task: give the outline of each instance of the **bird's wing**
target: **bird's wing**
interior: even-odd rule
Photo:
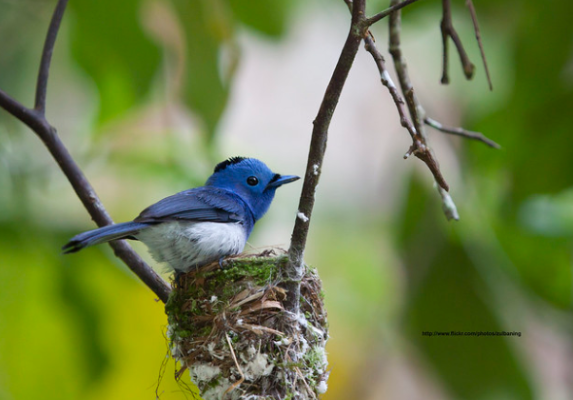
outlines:
[[[226,190],[212,187],[202,187],[181,192],[166,198],[152,205],[144,210],[134,221],[152,223],[177,220],[198,221],[227,222],[238,222],[244,219],[247,208],[242,200],[236,195]]]

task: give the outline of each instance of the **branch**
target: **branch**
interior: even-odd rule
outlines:
[[[487,78],[490,91],[492,91],[493,87],[491,78],[484,50],[478,23],[477,16],[472,0],[466,0],[466,4],[469,9],[473,24],[474,28],[475,35],[479,46],[480,52]]]
[[[424,127],[419,113],[416,109],[418,103],[412,87],[406,94],[406,101],[410,109],[415,111],[410,113],[414,123],[416,130],[419,134],[408,153],[412,153],[426,164],[432,173],[437,184],[445,191],[449,191],[449,187],[444,178],[440,170],[439,165],[433,154],[432,150],[426,141],[425,135],[423,136],[421,132],[424,132]]]
[[[29,109],[14,99],[5,92],[0,89],[0,107],[4,108],[9,113],[24,123],[36,132],[42,132],[50,128],[43,116],[33,109]]]
[[[451,134],[464,137],[468,139],[480,141],[484,143],[490,147],[498,149],[502,147],[499,144],[483,135],[482,133],[468,130],[458,127],[448,127],[443,125],[439,122],[428,117],[424,118],[424,123],[431,127],[444,133]]]
[[[288,292],[287,309],[297,315],[299,311],[300,283],[304,271],[303,258],[309,226],[315,199],[315,193],[319,180],[326,148],[329,126],[343,88],[362,39],[367,29],[365,14],[365,0],[355,0],[353,4],[352,19],[349,33],[315,119],[310,146],[305,176],[296,219],[289,251],[289,260],[284,271],[292,282],[287,288]]]
[[[59,0],[57,4],[51,20],[44,45],[37,81],[35,104],[35,109],[43,115],[45,114],[45,108],[47,87],[49,72],[53,50],[63,15],[65,11],[68,0]]]
[[[365,38],[365,48],[372,56],[378,68],[380,75],[382,84],[387,87],[397,108],[400,118],[401,125],[406,128],[412,137],[413,143],[404,158],[409,158],[410,154],[414,154],[427,164],[433,174],[436,181],[442,190],[447,191],[448,187],[439,169],[438,163],[434,158],[430,148],[427,146],[425,138],[420,133],[424,131],[417,113],[414,113],[414,126],[405,115],[404,102],[386,69],[385,65],[385,61],[382,55],[376,47],[371,34]],[[413,103],[414,99],[413,90],[411,87],[406,95],[410,109],[415,109]]]
[[[428,167],[432,173],[438,185],[446,191],[448,191],[449,187],[440,171],[439,166],[427,141],[425,130],[422,122],[425,117],[425,112],[415,94],[407,71],[407,65],[400,48],[401,11],[396,11],[390,15],[389,27],[390,31],[389,39],[390,45],[390,52],[392,56],[402,93],[405,95],[411,119],[414,125],[416,133],[413,139],[413,143],[405,156],[407,159],[412,153],[424,162]],[[401,0],[392,0],[391,5],[399,4]]]
[[[465,76],[468,80],[472,78],[474,73],[475,67],[471,62],[455,29],[452,22],[451,7],[450,0],[442,0],[443,16],[441,23],[441,27],[443,50],[443,71],[441,81],[442,84],[449,84],[448,63],[449,56],[448,43],[448,36],[452,39],[456,47],[459,54]]]
[[[408,5],[417,1],[419,0],[405,0],[405,1],[395,4],[392,6],[381,12],[376,14],[372,17],[368,18],[366,22],[368,26],[370,26],[375,23],[389,15],[393,12],[398,10]]]
[[[401,23],[401,11],[396,12],[391,14],[389,22],[389,51],[393,59],[395,69],[402,93],[405,94],[412,90],[412,85],[408,76],[406,60],[404,58],[401,51],[401,41],[400,37]],[[412,107],[408,106],[411,117],[418,112],[417,107]],[[418,133],[425,139],[425,132],[422,128]],[[400,0],[391,0],[391,5],[400,3]],[[416,97],[414,95],[414,104],[417,105],[419,104]]]
[[[407,117],[404,106],[405,102],[400,95],[397,88],[394,83],[386,68],[385,60],[381,53],[378,50],[375,45],[371,32],[365,39],[365,48],[372,56],[378,68],[382,84],[388,89],[398,111],[401,125],[407,129],[412,139],[415,140],[417,133],[415,128]]]
[[[43,50],[36,90],[35,109],[29,109],[0,89],[0,106],[29,127],[44,143],[71,184],[84,206],[98,226],[108,225],[114,223],[83,173],[73,159],[58,135],[56,129],[49,124],[45,117],[45,103],[50,62],[56,38],[67,0],[59,0],[52,18]],[[131,248],[125,241],[110,242],[116,256],[122,260],[163,302],[167,301],[170,291],[169,285],[146,264]]]

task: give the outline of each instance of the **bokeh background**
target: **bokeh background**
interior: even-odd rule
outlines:
[[[429,172],[417,159],[402,160],[410,140],[367,52],[360,50],[334,117],[306,254],[307,262],[318,268],[323,279],[330,324],[329,360],[332,373],[325,399],[420,399],[563,400],[573,398],[572,290],[573,230],[573,44],[572,3],[567,0],[475,0],[495,90],[489,92],[469,16],[462,0],[454,0],[454,22],[477,69],[473,82],[464,81],[455,52],[451,57],[451,85],[441,86],[440,1],[425,0],[408,7],[403,16],[403,48],[414,85],[429,115],[445,124],[479,130],[502,145],[501,150],[430,131],[431,141],[462,218],[459,222],[446,222]],[[343,1],[307,0],[71,0],[58,38],[49,86],[48,115],[116,221],[131,220],[146,206],[172,193],[202,184],[216,163],[235,154],[261,158],[276,172],[303,175],[314,117],[347,33],[349,15]],[[38,139],[20,123],[0,109],[0,399],[192,399],[188,374],[177,384],[165,337],[166,321],[162,304],[103,246],[64,257],[59,249],[73,234],[95,227],[65,179]],[[31,104],[42,45],[55,0],[0,0],[0,87],[24,103]],[[249,251],[271,245],[288,247],[301,187],[298,183],[281,189],[268,215],[259,223],[250,240]],[[421,331],[517,331],[521,337],[426,337]],[[372,28],[380,49],[387,55],[387,21]],[[387,8],[387,1],[368,1],[371,13]],[[148,259],[144,246],[133,244]]]

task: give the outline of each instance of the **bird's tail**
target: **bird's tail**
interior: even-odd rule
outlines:
[[[147,223],[127,222],[126,223],[122,223],[105,226],[97,229],[81,233],[72,238],[62,249],[65,254],[76,252],[86,247],[115,240],[128,238],[128,237],[132,236],[142,229],[149,226]]]

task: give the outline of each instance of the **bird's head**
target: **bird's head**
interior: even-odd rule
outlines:
[[[273,172],[262,162],[254,158],[232,157],[218,164],[215,168],[214,172],[206,182],[206,186],[212,186],[229,190],[240,196],[247,204],[250,208],[256,220],[260,219],[267,211],[274,197],[276,189],[282,185],[288,183],[298,180],[299,176],[289,175],[281,175]]]

